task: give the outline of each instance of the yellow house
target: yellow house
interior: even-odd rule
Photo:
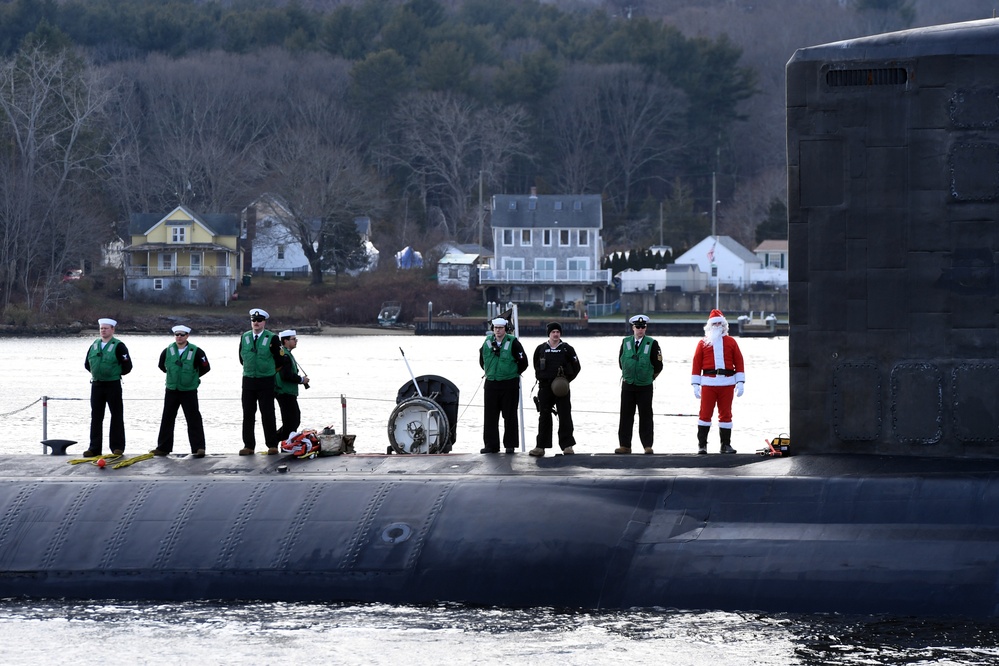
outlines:
[[[182,205],[165,215],[142,213],[131,214],[129,223],[130,245],[125,248],[124,300],[218,304],[227,304],[238,285],[237,278],[242,272],[242,251],[240,247],[240,217],[235,214],[211,214],[199,215]]]

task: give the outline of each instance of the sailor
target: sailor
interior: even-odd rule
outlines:
[[[299,374],[299,367],[292,353],[297,347],[297,335],[295,329],[282,330],[278,335],[281,342],[281,359],[275,379],[275,395],[280,411],[282,424],[277,432],[277,438],[279,442],[288,438],[290,434],[297,431],[301,421],[301,412],[297,402],[300,385],[307,389],[309,388],[309,376]]]
[[[205,351],[188,341],[192,329],[184,325],[177,325],[171,328],[175,341],[161,352],[158,363],[159,369],[166,374],[166,385],[163,410],[156,448],[151,452],[157,456],[167,456],[172,452],[176,417],[179,409],[183,408],[191,451],[194,458],[205,457],[206,443],[202,417],[199,410],[198,390],[202,376],[211,370]]]
[[[630,454],[632,450],[632,440],[635,411],[637,407],[639,417],[639,437],[646,454],[652,454],[654,438],[653,411],[653,383],[663,369],[662,353],[658,342],[645,334],[650,319],[644,313],[630,318],[633,334],[623,339],[619,351],[619,366],[622,371],[622,378],[618,437],[620,445],[615,450],[615,454]]]
[[[515,453],[518,441],[518,419],[517,410],[520,392],[520,376],[528,367],[529,363],[522,345],[518,339],[507,332],[508,320],[498,317],[491,321],[492,331],[479,349],[479,365],[485,370],[484,401],[483,447],[480,454],[499,453],[499,416],[503,416],[504,426],[503,443],[507,454]]]
[[[742,397],[745,378],[743,358],[738,344],[735,339],[728,335],[729,329],[728,323],[720,310],[713,309],[704,328],[705,335],[698,343],[694,354],[691,380],[695,398],[700,400],[697,437],[699,454],[707,454],[707,440],[714,410],[717,404],[719,431],[721,444],[720,453],[733,455],[737,451],[731,447],[733,394]]]
[[[538,383],[537,406],[539,410],[539,421],[536,447],[530,451],[529,455],[537,457],[545,456],[545,450],[552,447],[552,423],[553,407],[557,412],[559,423],[558,434],[559,444],[564,455],[573,454],[575,445],[569,388],[569,383],[579,374],[580,366],[576,352],[573,347],[561,340],[562,327],[558,322],[552,322],[547,325],[548,339],[536,348],[533,358],[533,365]]]
[[[110,415],[109,446],[113,455],[122,455],[125,448],[125,437],[121,377],[131,372],[133,365],[126,346],[114,336],[117,321],[110,318],[102,318],[98,320],[100,337],[90,345],[85,361],[85,367],[91,374],[91,409],[90,442],[88,450],[84,452],[83,457],[96,457],[102,454],[103,422],[106,405]]]
[[[264,310],[254,307],[250,312],[251,329],[240,337],[239,359],[243,369],[241,399],[243,416],[242,425],[243,448],[239,451],[239,455],[252,455],[255,447],[255,423],[256,411],[259,406],[261,424],[263,429],[267,453],[273,455],[278,453],[278,439],[274,404],[275,374],[281,359],[281,343],[279,337],[264,327],[270,315]]]

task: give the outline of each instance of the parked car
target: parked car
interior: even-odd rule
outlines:
[[[62,282],[67,282],[80,280],[83,276],[83,269],[70,269],[63,272]]]

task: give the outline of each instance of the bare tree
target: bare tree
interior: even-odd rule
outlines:
[[[358,122],[337,99],[318,90],[301,96],[288,112],[285,125],[270,144],[269,151],[273,175],[272,186],[280,192],[286,204],[282,222],[301,247],[311,267],[313,284],[322,284],[324,268],[333,268],[337,279],[345,269],[357,267],[361,247],[354,223],[355,217],[378,215],[385,207],[382,185],[359,151]]]
[[[485,182],[494,185],[500,183],[514,156],[526,154],[526,112],[518,106],[499,109],[478,107],[467,98],[452,93],[422,92],[410,96],[397,111],[398,137],[388,152],[391,161],[410,172],[409,185],[419,193],[428,216],[435,206],[443,213],[444,227],[450,237],[470,238],[476,229],[477,218],[472,213],[473,196],[478,190],[480,171]]]
[[[595,68],[589,65],[577,65],[564,72],[560,85],[549,96],[545,121],[545,127],[550,136],[557,162],[549,167],[549,172],[560,192],[583,193],[599,190],[602,183],[600,177],[604,172],[603,161],[598,151],[601,136],[600,115],[594,103],[592,82]]]
[[[109,98],[108,86],[90,67],[67,51],[51,52],[42,44],[25,48],[0,66],[0,208],[0,283],[2,290],[0,305],[6,311],[16,287],[21,290],[27,307],[48,306],[62,269],[94,254],[96,246],[106,238],[96,224],[95,211],[90,192],[97,189],[95,174],[104,146],[101,135],[103,113]]]
[[[682,127],[686,104],[685,96],[656,75],[645,72],[636,65],[603,65],[594,81],[595,101],[602,118],[603,150],[607,157],[608,169],[605,174],[605,187],[618,193],[614,198],[620,211],[627,211],[636,185],[645,180],[662,179],[664,170],[682,147]]]

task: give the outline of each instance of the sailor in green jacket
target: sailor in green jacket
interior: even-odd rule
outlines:
[[[521,342],[514,336],[507,333],[507,320],[503,318],[492,319],[492,333],[488,334],[479,351],[479,365],[485,370],[484,401],[483,447],[481,453],[498,453],[500,443],[498,422],[501,413],[504,421],[503,443],[507,454],[515,453],[519,438],[518,430],[519,424],[517,410],[520,394],[520,375],[530,366]]]
[[[658,342],[649,336],[645,335],[649,319],[644,315],[636,315],[629,320],[634,334],[623,339],[619,352],[619,366],[622,371],[622,380],[619,427],[619,446],[614,452],[618,454],[630,454],[632,441],[635,411],[637,406],[639,417],[639,437],[646,454],[653,454],[654,427],[653,422],[653,382],[663,369],[662,353]]]
[[[117,321],[110,318],[102,318],[98,320],[100,337],[90,345],[84,366],[91,374],[91,409],[90,442],[88,450],[84,452],[83,457],[94,457],[102,454],[103,422],[106,405],[110,415],[109,446],[113,454],[122,455],[125,448],[125,439],[121,377],[132,370],[132,362],[127,349],[121,341],[114,337]]]
[[[259,407],[267,454],[278,454],[278,443],[275,410],[274,406],[275,374],[281,359],[281,345],[279,337],[263,327],[270,316],[265,310],[254,308],[250,310],[251,329],[240,337],[239,358],[243,370],[241,400],[243,416],[242,427],[242,440],[244,445],[238,455],[252,455],[255,447],[255,420],[257,408]]]
[[[205,351],[189,342],[190,327],[178,324],[172,328],[174,340],[159,356],[158,368],[167,375],[163,410],[156,448],[151,452],[158,456],[166,456],[172,452],[176,417],[179,409],[183,408],[192,456],[198,458],[205,457],[206,441],[197,392],[202,376],[211,370]]]
[[[281,331],[278,335],[281,342],[281,359],[275,379],[275,396],[280,410],[282,423],[277,432],[277,438],[279,442],[288,438],[291,433],[297,431],[301,421],[301,412],[297,402],[300,385],[307,389],[309,388],[309,376],[299,375],[299,367],[292,353],[297,347],[297,335],[295,330],[289,329]]]

